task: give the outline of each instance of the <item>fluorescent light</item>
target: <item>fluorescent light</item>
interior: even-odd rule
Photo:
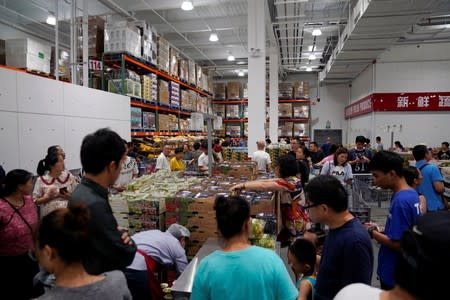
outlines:
[[[229,54],[227,58],[228,61],[235,61],[235,57],[231,54]]]
[[[213,42],[217,42],[219,39],[217,34],[215,33],[211,33],[209,39],[209,41]]]
[[[312,35],[315,36],[320,36],[322,33],[320,29],[315,29],[312,31]]]
[[[243,71],[239,71],[238,74],[238,76],[242,77],[246,75],[245,74]]]
[[[313,54],[310,54],[308,58],[310,60],[315,60],[316,58],[317,57]]]
[[[192,1],[183,1],[181,7],[182,10],[187,11],[193,10],[194,7]]]
[[[245,61],[240,61],[235,64],[241,65],[244,65],[245,63]]]
[[[314,50],[314,46],[313,45],[309,45],[311,46],[308,46],[308,51],[311,52]]]
[[[46,23],[50,25],[54,25],[52,26],[56,25],[56,20],[55,16],[51,15],[49,15],[46,20]]]
[[[307,72],[311,72],[312,70],[312,68],[311,67],[307,67],[306,70]]]

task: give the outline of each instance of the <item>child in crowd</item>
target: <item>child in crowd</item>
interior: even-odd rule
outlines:
[[[297,300],[312,300],[314,293],[314,289],[316,282],[315,266],[316,262],[316,249],[314,245],[311,241],[304,239],[297,239],[290,247],[288,253],[288,260],[290,264],[295,275],[297,281],[296,285],[299,291]]]
[[[404,168],[404,177],[408,185],[414,189],[415,189],[419,186],[423,179],[422,175],[418,168],[417,168],[413,166],[408,166],[410,167]],[[426,200],[425,196],[423,194],[419,193],[419,199],[421,207],[421,210],[422,214],[426,213],[427,209]]]
[[[89,242],[89,214],[87,208],[81,204],[75,204],[68,208],[59,208],[51,212],[43,218],[38,229],[36,237],[36,252],[40,265],[47,271],[54,274],[56,279],[56,286],[37,299],[67,299],[71,300],[94,299],[115,299],[119,300],[132,299],[126,283],[125,277],[121,271],[112,271],[97,275],[88,274],[82,262],[90,248],[84,246]]]

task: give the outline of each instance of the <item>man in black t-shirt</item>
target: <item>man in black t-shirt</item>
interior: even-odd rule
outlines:
[[[442,142],[441,146],[442,146],[441,150],[438,153],[438,159],[443,160],[450,160],[450,154],[449,143],[447,142]]]
[[[372,151],[364,146],[366,142],[366,138],[363,136],[357,136],[355,141],[356,147],[350,150],[349,155],[349,162],[352,167],[353,174],[364,173],[370,173],[368,168],[368,164],[369,164],[372,158]]]
[[[323,153],[316,142],[315,143],[314,141],[310,143],[310,154],[311,160],[313,164],[317,164],[319,162],[324,158],[324,154]]]

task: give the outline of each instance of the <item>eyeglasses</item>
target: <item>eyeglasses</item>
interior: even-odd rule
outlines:
[[[307,210],[309,210],[311,208],[316,207],[322,204],[320,203],[315,203],[317,204],[312,204],[304,206],[303,208]]]

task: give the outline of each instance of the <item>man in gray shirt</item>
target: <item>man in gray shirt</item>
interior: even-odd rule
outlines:
[[[96,275],[113,270],[122,269],[129,265],[132,261],[136,252],[136,246],[128,237],[126,233],[119,231],[117,223],[112,213],[111,207],[108,201],[108,187],[114,184],[119,176],[123,163],[126,158],[126,150],[123,141],[119,135],[109,129],[104,128],[86,136],[83,140],[80,153],[81,161],[83,169],[86,173],[80,184],[76,187],[69,200],[69,206],[75,203],[82,203],[88,207],[90,215],[90,219],[89,228],[91,233],[88,256],[83,263],[88,273]]]

